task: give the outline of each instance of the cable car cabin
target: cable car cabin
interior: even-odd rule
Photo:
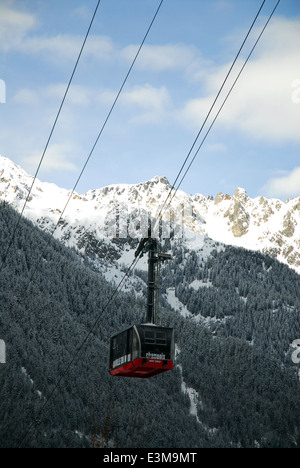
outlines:
[[[163,372],[173,369],[174,365],[174,336],[173,329],[157,326],[153,324],[139,324],[128,328],[121,332],[112,336],[110,344],[110,367],[109,371],[112,376],[120,376],[142,378],[148,378]]]

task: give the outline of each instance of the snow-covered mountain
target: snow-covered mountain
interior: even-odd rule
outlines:
[[[191,249],[205,244],[206,239],[212,239],[220,243],[242,247],[271,255],[300,273],[300,197],[283,202],[277,199],[269,199],[262,197],[251,199],[243,189],[237,188],[233,196],[220,193],[215,199],[200,194],[190,195],[178,190],[170,196],[170,185],[166,177],[155,177],[148,181],[134,185],[124,184],[112,185],[82,194],[72,193],[55,185],[36,180],[25,208],[24,215],[44,230],[50,232],[67,246],[74,247],[93,258],[99,257],[124,263],[131,263],[133,252],[139,239],[147,234],[149,219],[152,223],[152,229],[161,229],[163,237],[168,238],[173,227],[176,238],[184,236]],[[18,211],[22,210],[33,180],[22,168],[6,158],[0,156],[0,199],[9,203]],[[116,237],[124,242],[115,243]]]

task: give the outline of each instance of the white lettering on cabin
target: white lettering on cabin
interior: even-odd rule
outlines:
[[[165,360],[165,354],[159,354],[147,352],[146,354],[146,358],[150,358],[157,359]]]
[[[123,364],[130,361],[131,359],[131,354],[128,354],[116,359],[116,360],[113,361],[113,368],[114,368]]]

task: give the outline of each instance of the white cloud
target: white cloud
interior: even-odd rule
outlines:
[[[148,84],[141,86],[136,86],[130,90],[124,92],[121,98],[121,102],[127,106],[132,106],[151,113],[155,114],[157,118],[159,118],[159,114],[164,113],[170,103],[170,97],[168,92],[165,87],[156,88]]]
[[[0,5],[0,50],[5,51],[5,52],[13,48],[19,47],[21,45],[22,41],[28,32],[33,29],[36,24],[36,19],[34,15],[15,10],[10,6],[8,2],[2,2]]]
[[[15,44],[14,48],[20,52],[25,54],[29,54],[33,55],[38,54],[42,54],[43,58],[53,61],[70,60],[74,61],[77,57],[81,49],[83,41],[83,37],[74,35],[63,34],[59,34],[53,37],[45,36],[37,36],[24,38],[21,43]],[[85,46],[83,58],[93,58],[97,60],[110,60],[114,51],[114,46],[111,40],[105,36],[91,36]]]
[[[73,61],[77,56],[81,48],[83,41],[83,37],[74,35],[63,34],[59,34],[55,36],[39,35],[32,36],[32,31],[37,24],[37,19],[34,14],[26,13],[13,8],[10,1],[0,2],[0,50],[5,52],[16,51],[21,53],[34,55],[42,53],[44,58],[54,60],[68,59]],[[114,46],[110,38],[104,36],[90,35],[85,47],[84,53],[85,57],[92,57],[99,60],[110,59],[114,50]]]
[[[26,88],[19,89],[13,98],[15,103],[31,107],[34,105],[45,105],[49,106],[50,103],[60,103],[67,89],[67,83],[58,83],[47,86],[34,89]],[[69,89],[66,100],[66,105],[85,107],[89,105],[95,98],[96,91],[94,89],[87,86],[73,84]]]
[[[295,168],[291,172],[281,176],[270,179],[261,190],[263,194],[264,192],[268,197],[289,198],[296,197],[300,196],[300,166]]]
[[[127,113],[129,122],[138,124],[159,123],[167,116],[170,111],[172,105],[169,93],[166,87],[155,87],[147,83],[143,85],[137,85],[123,91],[119,99],[119,104]],[[112,104],[116,96],[116,91],[110,90],[102,90],[104,91],[94,93],[97,100],[103,104],[108,105]]]
[[[53,37],[41,36],[29,37],[23,40],[21,44],[17,48],[19,52],[29,54],[39,54],[41,53],[46,54],[45,57],[49,58],[49,54],[51,54],[51,57],[57,57],[66,59],[71,58],[73,59],[80,49],[80,46],[82,41],[80,37],[73,36],[69,35],[60,34]]]
[[[110,38],[106,36],[91,36],[86,44],[85,54],[96,59],[101,60],[108,60],[112,59],[117,50],[116,46]]]
[[[292,99],[292,85],[300,76],[299,44],[300,40],[300,21],[277,18],[269,25],[257,47],[255,54],[245,68],[218,118],[218,122],[230,130],[239,130],[256,139],[272,142],[285,141],[291,141],[300,142],[299,122],[300,118],[300,107]],[[202,98],[188,101],[182,111],[182,117],[190,124],[199,129],[229,69],[230,63],[225,66],[221,66],[213,73],[207,72],[205,80],[207,95]],[[227,87],[223,91],[212,115],[213,117],[226,95],[243,62],[240,60],[236,67]]]
[[[66,104],[69,105],[83,107],[88,106],[91,102],[93,98],[93,89],[87,86],[71,84],[73,85],[69,88],[66,100]],[[47,87],[40,91],[41,96],[45,99],[54,100],[52,99],[61,101],[66,91],[67,87],[67,83],[63,84],[54,84]]]
[[[146,70],[150,70],[155,72],[159,72],[167,70],[173,70],[184,69],[188,66],[192,65],[194,61],[198,58],[199,53],[195,47],[182,44],[156,45],[149,45],[145,44],[135,66],[140,69]],[[131,63],[138,49],[137,45],[131,45],[126,47],[121,51],[120,55]]]
[[[219,9],[217,10],[222,10],[232,8],[232,6],[233,6],[231,2],[226,0],[220,0],[213,3],[214,8]]]
[[[18,90],[14,97],[13,96],[13,101],[18,104],[28,106],[38,105],[40,103],[40,99],[38,93],[34,90],[26,88],[21,88],[23,89]]]
[[[42,172],[50,172],[55,170],[64,171],[76,171],[77,169],[76,165],[72,160],[75,149],[72,145],[62,144],[51,144],[48,148],[45,154],[43,162],[41,169]],[[42,154],[34,153],[30,156],[22,158],[22,163],[26,169],[30,174],[35,172]]]
[[[214,153],[222,153],[227,152],[227,146],[221,143],[210,143],[206,145],[206,151]]]

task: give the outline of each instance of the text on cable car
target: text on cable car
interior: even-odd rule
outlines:
[[[155,359],[165,360],[166,358],[165,359],[165,354],[160,354],[148,352],[146,354],[146,358],[150,358]]]
[[[123,364],[130,361],[131,359],[131,354],[128,354],[116,359],[116,360],[113,361],[113,368]]]

